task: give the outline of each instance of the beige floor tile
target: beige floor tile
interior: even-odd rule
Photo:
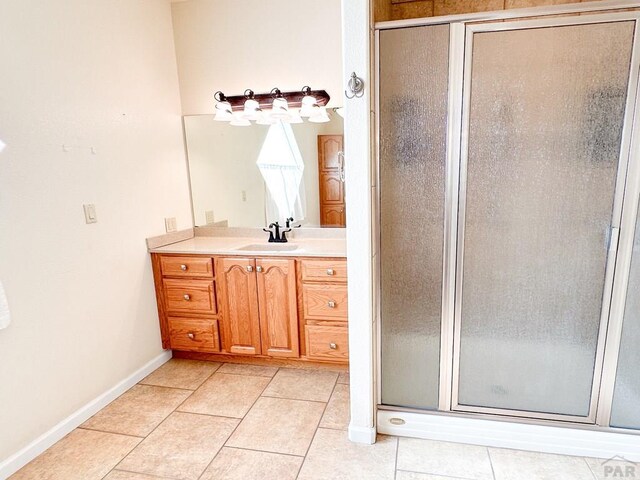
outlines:
[[[261,397],[247,414],[228,441],[226,446],[259,450],[270,452],[304,456],[312,439],[325,407],[324,403],[274,398]]]
[[[468,480],[463,478],[435,475],[428,474],[422,473],[401,471],[397,471],[396,475],[395,480]]]
[[[399,438],[397,468],[401,470],[478,480],[493,480],[493,474],[487,448],[480,446],[406,438]]]
[[[101,479],[142,440],[141,439],[129,436],[80,429],[76,429],[9,478],[13,480],[97,480]]]
[[[244,375],[232,375],[220,373],[216,373],[205,382],[196,392],[179,407],[179,411],[239,418],[243,418],[271,380],[270,378]]]
[[[327,402],[330,397],[338,376],[337,372],[324,371],[320,370],[294,369],[287,369],[281,368],[275,376],[272,381],[264,392],[263,396],[303,400]]]
[[[320,423],[320,427],[345,430],[348,428],[350,417],[350,404],[349,385],[337,384],[335,387]]]
[[[167,477],[160,477],[156,476],[130,472],[121,471],[117,470],[113,470],[110,474],[103,478],[106,480],[162,480]]]
[[[364,445],[350,442],[347,437],[347,433],[339,430],[318,429],[308,454],[304,462],[298,478],[300,480],[351,480],[355,479],[380,480],[392,480],[394,476],[394,464],[396,452],[397,439],[393,437],[379,436],[378,441],[373,445]]]
[[[192,393],[191,391],[144,385],[136,385],[130,389],[84,423],[82,427],[97,430],[139,436],[146,436],[158,425]]]
[[[339,375],[337,382],[339,384],[346,384],[348,385],[350,383],[349,372],[341,372]]]
[[[243,364],[225,363],[219,368],[219,373],[223,373],[241,375],[249,375],[256,376],[273,377],[276,373],[279,367]]]
[[[592,480],[593,476],[588,465],[583,458],[514,450],[491,448],[489,450],[496,480],[555,480],[559,479],[566,480]]]
[[[200,476],[225,442],[239,422],[235,419],[176,412],[170,416],[140,444],[118,465],[118,469],[167,477],[187,480],[196,479]]]
[[[597,479],[598,480],[623,479],[627,478],[632,479],[640,479],[640,462],[636,463],[628,461],[621,457],[608,460],[604,459],[588,458],[584,459],[589,466]]]
[[[302,457],[224,447],[218,454],[199,480],[295,480],[303,460]]]
[[[221,363],[178,359],[171,359],[140,382],[142,384],[185,389],[195,390],[220,367]]]

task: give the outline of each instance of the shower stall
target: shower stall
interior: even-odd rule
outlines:
[[[433,412],[580,425],[601,429],[640,430],[640,223],[637,210],[640,196],[640,112],[637,105],[640,68],[639,11],[599,12],[477,22],[432,22],[420,25],[389,25],[376,31],[378,218],[379,409]]]

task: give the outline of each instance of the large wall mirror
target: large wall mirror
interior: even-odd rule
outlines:
[[[214,115],[184,116],[185,132],[190,174],[192,200],[195,226],[264,227],[275,221],[283,222],[291,217],[304,227],[345,227],[345,192],[343,142],[343,120],[335,111],[328,109],[330,121],[325,123],[306,122],[298,124],[278,122],[272,125],[233,126],[226,122],[214,121]]]

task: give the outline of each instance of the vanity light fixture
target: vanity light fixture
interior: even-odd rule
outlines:
[[[309,86],[306,86],[302,88],[303,97],[301,101],[300,116],[303,117],[310,117],[314,113],[313,111],[314,107],[318,105],[316,98],[311,94],[311,90]]]
[[[312,90],[308,85],[297,91],[282,92],[279,88],[272,89],[270,93],[256,94],[250,89],[245,90],[243,95],[226,97],[220,90],[213,95],[216,101],[214,121],[229,121],[231,125],[244,126],[250,125],[252,121],[261,125],[271,125],[280,121],[287,123],[302,123],[304,117],[315,123],[322,123],[330,121],[325,107],[331,98],[325,90]]]
[[[309,117],[309,122],[316,123],[325,123],[331,121],[328,115],[325,107],[315,106],[312,113]]]
[[[250,89],[246,89],[244,93],[245,100],[243,110],[241,117],[247,120],[251,120],[255,121],[259,119],[262,113],[259,102],[254,98],[255,96],[254,92]]]
[[[215,111],[216,113],[214,119],[216,121],[229,121],[233,120],[232,109],[230,102],[228,101],[226,97],[221,91],[218,91],[213,95],[217,102],[215,106]]]
[[[283,97],[282,93],[278,88],[274,88],[271,92],[273,96],[272,111],[271,109],[270,116],[273,118],[279,120],[288,120],[290,117],[289,108],[287,100]]]

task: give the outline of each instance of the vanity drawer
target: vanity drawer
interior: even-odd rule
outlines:
[[[347,280],[347,264],[346,260],[301,260],[302,278],[303,281],[325,282],[336,283],[345,283]]]
[[[331,285],[303,284],[303,303],[305,320],[347,320],[348,311],[347,294],[347,285]]]
[[[348,327],[338,327],[312,326],[310,325],[306,327],[306,349],[308,358],[339,360],[347,361],[349,356],[348,337]]]
[[[211,257],[186,257],[160,256],[162,276],[185,277],[213,277],[213,263]]]
[[[171,349],[201,352],[220,352],[220,347],[218,324],[217,320],[196,319],[175,317],[168,317],[170,343]]]
[[[216,305],[213,281],[205,280],[183,280],[163,279],[167,310],[175,312],[188,312],[210,314],[216,314]]]

